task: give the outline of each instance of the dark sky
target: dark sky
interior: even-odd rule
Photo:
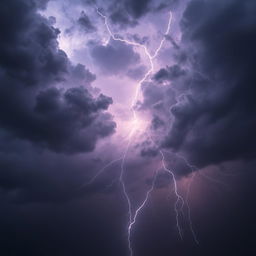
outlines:
[[[247,256],[256,255],[256,204],[254,198],[256,191],[256,71],[256,0],[73,0],[1,0],[0,8],[0,256],[9,256],[230,256]],[[128,240],[128,226],[132,223],[131,235]],[[154,57],[154,52],[160,44],[159,52]],[[129,239],[133,253],[129,249]]]

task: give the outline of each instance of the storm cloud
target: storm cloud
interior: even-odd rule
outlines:
[[[236,256],[255,255],[255,222],[256,208],[252,198],[255,194],[256,113],[255,88],[256,3],[252,0],[172,0],[108,0],[2,0],[0,4],[0,207],[1,246],[0,254],[4,256],[74,256],[130,255],[127,229],[136,212],[136,223],[132,224],[130,242],[134,256],[161,256],[178,255],[201,256],[232,255]],[[110,39],[104,20],[96,11],[96,7],[106,16],[111,30],[117,36],[144,44],[151,54],[160,42],[167,24],[169,11],[173,14],[169,32],[158,55],[153,59],[154,71],[142,84],[138,91],[138,82],[150,68],[147,57],[140,48]],[[182,240],[177,228],[180,224]],[[133,105],[137,93],[138,101]],[[194,234],[199,242],[197,246]]]
[[[101,94],[95,97],[90,93],[91,89],[90,83],[95,80],[95,76],[81,64],[73,66],[65,53],[59,49],[57,39],[60,31],[50,25],[46,19],[36,12],[36,1],[6,1],[2,2],[1,24],[4,35],[0,44],[0,62],[1,68],[0,77],[1,81],[0,92],[0,126],[13,136],[33,142],[40,147],[42,146],[55,151],[68,153],[92,151],[98,139],[112,134],[115,129],[115,124],[111,115],[105,112],[112,103],[112,99]]]
[[[138,54],[134,52],[133,48],[129,45],[127,45],[122,42],[115,41],[111,39],[109,43],[106,46],[98,44],[92,44],[91,49],[91,55],[96,65],[98,65],[103,72],[110,75],[118,74],[122,74],[126,72],[126,71],[130,66],[135,64],[138,63],[138,62],[140,58]]]
[[[182,34],[181,49],[175,49],[175,55],[186,54],[187,61],[180,66],[176,65],[159,70],[154,77],[157,83],[166,82],[167,87],[174,88],[176,97],[176,103],[169,101],[169,106],[173,120],[168,134],[163,140],[163,146],[184,153],[194,163],[200,166],[220,163],[224,161],[253,158],[256,152],[254,132],[256,128],[255,115],[256,104],[254,99],[256,79],[254,69],[255,65],[256,21],[255,16],[256,4],[252,1],[243,2],[239,1],[191,1],[188,5],[181,20]],[[161,105],[173,93],[161,94],[159,90],[153,91],[157,85],[153,85],[144,91],[144,106],[153,105],[157,102]]]

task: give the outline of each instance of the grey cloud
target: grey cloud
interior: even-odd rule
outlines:
[[[236,0],[228,1],[190,1],[181,22],[183,33],[182,47],[185,51],[194,70],[185,80],[174,83],[175,88],[181,87],[185,83],[189,84],[189,90],[183,92],[185,97],[171,108],[174,121],[164,144],[165,146],[185,153],[192,162],[200,166],[220,163],[224,161],[254,158],[256,153],[254,132],[256,128],[255,117],[255,101],[251,95],[255,95],[255,85],[256,79],[254,70],[255,62],[256,22],[255,15],[256,6],[254,1],[241,2]],[[162,76],[168,77],[167,72],[162,72]],[[168,79],[175,81],[172,77]]]
[[[244,2],[233,0],[228,2],[218,1],[191,1],[185,11],[181,22],[182,32],[182,40],[178,49],[176,49],[174,59],[178,63],[160,70],[156,73],[152,82],[143,86],[144,101],[138,104],[140,110],[150,110],[153,116],[152,123],[152,129],[157,128],[158,118],[166,124],[162,128],[160,124],[162,135],[162,146],[174,152],[179,152],[183,155],[187,156],[189,161],[200,167],[220,163],[225,161],[254,158],[256,153],[254,132],[256,128],[255,115],[255,101],[252,95],[255,95],[255,85],[256,79],[254,70],[255,62],[255,49],[254,45],[256,41],[255,16],[256,4],[252,1]],[[162,80],[167,83],[161,86]]]
[[[132,64],[136,64],[139,60],[139,56],[138,54],[134,52],[132,47],[121,42],[119,42],[111,40],[109,44],[105,46],[97,44],[95,46],[95,44],[91,46],[91,55],[93,58],[95,62],[100,68],[101,70],[107,74],[113,75],[114,74],[122,74],[126,72],[127,72],[127,70]]]
[[[111,13],[110,18],[113,24],[117,24],[122,28],[126,28],[128,26],[134,27],[135,26],[139,23],[138,22],[132,18],[130,16],[127,12],[122,10],[123,9],[118,9]]]
[[[85,33],[91,33],[96,31],[97,30],[95,26],[92,23],[90,19],[87,14],[83,11],[82,11],[78,20],[77,21],[81,28]]]
[[[91,94],[92,89],[90,84],[97,77],[82,65],[73,66],[64,52],[58,48],[57,38],[60,31],[50,25],[48,20],[37,13],[37,6],[34,1],[12,1],[1,1],[1,25],[4,35],[0,43],[0,65],[1,69],[0,76],[1,83],[0,88],[0,123],[2,130],[5,130],[14,137],[20,138],[32,142],[39,147],[47,148],[54,151],[68,153],[85,152],[93,150],[98,139],[112,134],[116,128],[111,115],[104,113],[112,102],[112,99],[103,95],[95,97]],[[66,85],[69,89],[56,89],[56,84],[60,88]],[[12,15],[4,11],[8,7]]]
[[[160,2],[156,0],[121,0],[103,1],[97,0],[99,1],[81,1],[85,4],[104,9],[107,15],[110,19],[112,23],[124,29],[128,27],[133,27],[139,24],[139,20],[148,13],[156,12],[160,11],[164,9],[168,9],[173,8],[178,5],[179,1],[178,0],[166,1],[168,0],[163,0]]]
[[[73,78],[77,81],[81,82],[81,81],[85,83],[86,84],[91,84],[95,79],[96,81],[96,75],[90,72],[85,66],[81,64],[77,64],[77,65],[72,67],[71,73]]]
[[[143,102],[138,102],[137,107],[140,110],[146,110],[151,109],[151,111],[161,112],[164,111],[165,113],[166,109],[169,113],[168,107],[169,108],[174,104],[176,103],[175,91],[171,87],[167,86],[163,86],[160,84],[152,82],[150,82],[142,85],[143,98]]]
[[[124,4],[128,11],[134,18],[138,18],[140,17],[148,11],[151,0],[138,0],[140,1],[134,0],[128,0],[124,1]]]
[[[115,126],[111,116],[106,116],[100,112],[107,109],[112,102],[112,99],[101,94],[98,98],[94,99],[86,89],[81,87],[79,88],[69,88],[63,95],[56,89],[49,89],[46,91],[42,92],[37,96],[36,111],[41,114],[37,118],[40,125],[37,129],[30,129],[30,134],[26,136],[32,137],[31,139],[39,142],[56,151],[71,153],[87,151],[92,151],[94,148],[98,138],[107,136],[113,133]]]
[[[124,28],[128,26],[136,26],[138,23],[138,19],[148,12],[149,8],[149,3],[150,5],[151,0],[142,0],[138,1],[130,0],[124,0],[120,1],[115,1],[111,2],[109,7],[108,10],[111,21],[115,24],[119,25],[119,26]]]
[[[186,73],[187,72],[178,65],[176,63],[175,65],[161,69],[154,75],[154,79],[161,82],[161,81],[168,80],[174,80],[180,77],[185,75]]]
[[[152,129],[155,130],[156,130],[164,126],[165,126],[165,122],[159,117],[156,115],[152,118],[151,125]]]

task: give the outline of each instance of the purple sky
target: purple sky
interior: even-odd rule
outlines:
[[[256,143],[255,138],[256,123],[255,114],[256,5],[254,0],[107,0],[3,0],[0,4],[0,25],[1,29],[0,54],[0,200],[1,255],[76,256],[148,256],[255,255],[255,217],[256,209],[253,199],[255,192]]]

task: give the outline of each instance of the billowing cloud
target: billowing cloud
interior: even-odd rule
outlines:
[[[132,46],[124,44],[125,43],[121,42],[110,40],[109,45],[92,44],[91,49],[91,55],[96,65],[98,65],[101,70],[105,73],[111,75],[118,74],[122,74],[126,73],[128,68],[132,65],[136,64],[139,60],[140,58],[138,54],[134,52]]]
[[[125,29],[136,26],[140,23],[140,19],[147,15],[149,13],[155,13],[160,11],[164,9],[173,9],[179,4],[180,0],[160,0],[162,1],[156,0],[113,0],[109,1],[97,0],[88,1],[84,0],[81,2],[87,6],[91,6],[95,8],[96,6],[101,9],[104,9],[104,13],[111,19],[112,24],[116,25],[120,28]]]
[[[131,230],[131,245],[135,255],[160,256],[171,255],[209,256],[224,255],[254,255],[255,207],[250,200],[255,193],[255,85],[256,3],[252,0],[243,1],[235,0],[160,0],[52,0],[47,4],[48,0],[2,0],[0,4],[0,25],[1,29],[0,54],[0,209],[1,242],[0,255],[95,256],[129,255],[129,245],[126,232],[129,224],[128,205],[133,214],[138,213],[136,221]],[[170,32],[159,54],[154,60],[155,73],[148,77],[138,92],[139,101],[134,109],[136,113],[136,121],[131,109],[138,82],[150,67],[145,55],[141,48],[110,40],[102,17],[95,11],[96,6],[107,16],[111,31],[117,35],[146,45],[152,54],[165,30],[169,9],[173,15]],[[177,219],[185,239],[180,239],[177,229]],[[194,231],[201,245],[197,246],[192,236]],[[131,201],[130,206],[124,193],[124,188]],[[176,192],[185,199],[177,201]],[[149,200],[138,209],[147,195]],[[171,175],[165,170],[165,166],[175,173]],[[180,9],[174,8],[178,2],[182,5]],[[124,179],[125,187],[119,182]],[[154,189],[148,193],[154,182]],[[174,175],[177,182],[174,188]]]
[[[35,109],[38,125],[35,129],[27,127],[26,131],[31,139],[40,143],[56,151],[67,152],[76,152],[91,151],[94,149],[97,139],[112,134],[115,128],[115,124],[109,114],[100,114],[100,112],[107,109],[112,102],[111,98],[101,94],[98,98],[93,98],[91,94],[87,90],[82,87],[75,87],[65,91],[64,95],[57,89],[53,88],[40,92],[37,97]]]
[[[58,48],[57,38],[60,31],[49,24],[47,20],[36,12],[36,6],[33,1],[8,1],[1,3],[1,10],[9,9],[1,14],[1,25],[5,34],[0,44],[0,63],[1,67],[0,78],[1,82],[0,89],[0,122],[2,129],[6,129],[12,136],[24,139],[55,151],[73,153],[93,150],[98,139],[114,133],[115,125],[111,115],[105,112],[110,104],[112,104],[112,99],[102,94],[96,97],[91,94],[90,84],[96,77],[81,64],[73,66],[64,52]],[[60,88],[67,85],[70,89]]]
[[[256,152],[254,132],[256,128],[255,115],[255,99],[254,101],[256,79],[254,70],[255,62],[255,55],[254,46],[256,42],[256,21],[255,16],[256,4],[252,1],[244,2],[234,1],[191,1],[184,13],[181,24],[183,33],[179,51],[186,54],[187,61],[178,66],[176,65],[159,70],[155,75],[156,82],[166,81],[166,87],[174,88],[176,95],[176,103],[169,101],[169,107],[172,117],[171,127],[163,142],[164,147],[183,152],[194,163],[203,166],[230,160],[253,158]],[[146,106],[163,102],[170,94],[163,95],[159,90],[149,92],[158,85],[154,85],[144,91],[144,102],[142,106]]]
[[[173,66],[161,69],[155,74],[154,79],[161,82],[161,81],[170,80],[174,80],[180,77],[185,75],[186,72],[181,67],[176,64]]]

